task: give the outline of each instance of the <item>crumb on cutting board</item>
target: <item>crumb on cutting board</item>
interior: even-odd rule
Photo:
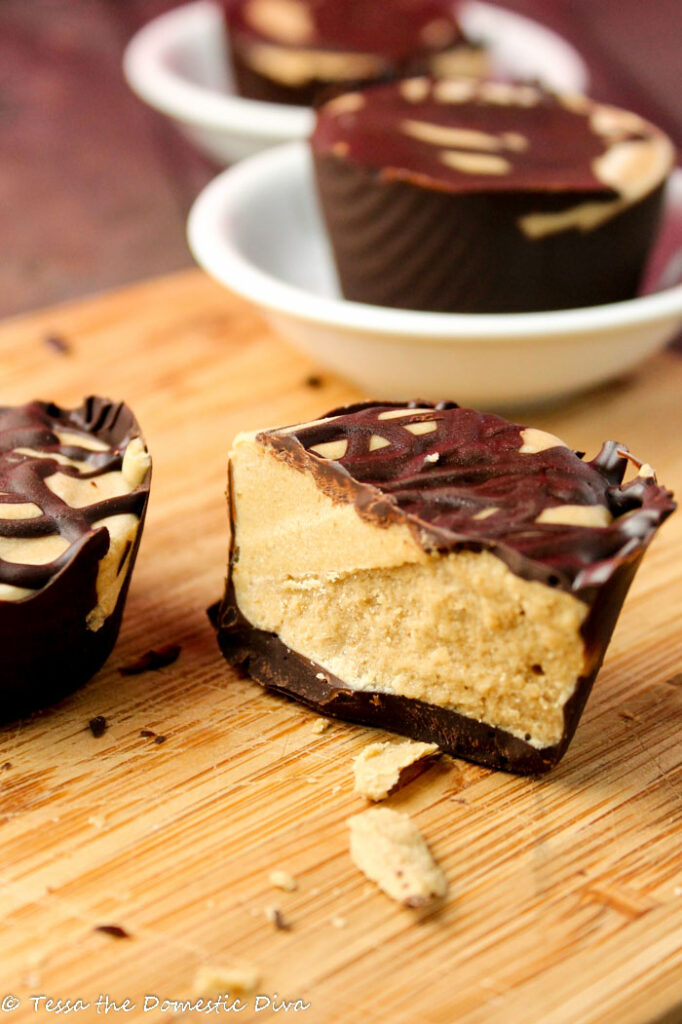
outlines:
[[[360,871],[379,886],[387,895],[409,907],[422,907],[446,895],[447,882],[444,874],[433,858],[423,837],[408,815],[386,808],[373,808],[348,819],[351,858]]]
[[[51,331],[44,334],[42,339],[45,345],[60,355],[69,355],[72,351],[72,345],[63,335],[57,332]]]
[[[297,880],[287,871],[281,869],[277,869],[270,872],[269,877],[269,881],[271,885],[284,891],[292,892],[298,888]]]
[[[128,939],[132,937],[126,929],[119,925],[115,924],[105,924],[101,925],[95,926],[94,930],[116,939]]]
[[[149,671],[156,671],[169,666],[177,661],[182,650],[181,644],[168,644],[157,649],[150,649],[132,662],[118,668],[119,673],[124,676],[130,676],[142,674]]]
[[[284,917],[279,907],[271,905],[264,908],[264,914],[267,920],[278,930],[282,930],[286,931],[291,929],[291,925]]]
[[[372,801],[381,801],[401,786],[410,781],[427,768],[441,752],[436,744],[408,740],[397,742],[390,741],[370,743],[353,759],[354,791]]]
[[[226,992],[232,995],[246,995],[255,991],[259,985],[261,980],[260,972],[253,966],[229,967],[202,966],[196,972],[193,984],[193,990],[196,995],[211,996]]]
[[[94,738],[99,738],[104,735],[108,727],[107,719],[103,715],[98,715],[89,720],[88,725],[89,730]]]

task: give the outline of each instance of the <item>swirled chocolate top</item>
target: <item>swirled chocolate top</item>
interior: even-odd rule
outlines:
[[[454,79],[412,78],[341,95],[320,107],[311,143],[316,155],[330,155],[378,171],[383,180],[400,180],[435,189],[454,192],[585,193],[599,201],[620,198],[634,200],[660,184],[672,167],[675,152],[663,132],[634,114],[595,103],[582,96],[553,94],[533,85]]]
[[[462,41],[463,37],[455,17],[451,0],[381,0],[371,3],[366,0],[223,0],[230,29],[278,45],[346,52],[376,54],[395,60],[402,60],[417,52],[439,51]]]
[[[607,441],[596,458],[586,462],[554,435],[446,402],[435,405],[414,402],[407,405],[365,403],[341,408],[312,423],[259,433],[259,440],[299,469],[312,472],[320,489],[337,501],[352,501],[361,517],[381,527],[406,522],[426,550],[448,551],[463,547],[490,550],[518,574],[580,595],[606,581],[624,560],[639,556],[661,522],[676,508],[669,491],[658,485],[652,469],[636,460],[623,445]],[[636,468],[635,479],[622,483],[629,463]]]
[[[16,408],[0,407],[0,600],[20,600],[47,586],[96,533],[101,538],[96,553],[99,559],[106,554],[115,517],[142,514],[149,490],[150,461],[136,421],[126,405],[91,396],[78,409],[66,410],[54,404],[37,401]]]

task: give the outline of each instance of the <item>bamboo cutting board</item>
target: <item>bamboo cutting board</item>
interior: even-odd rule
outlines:
[[[107,665],[84,690],[34,720],[0,730],[0,775],[2,957],[0,999],[10,993],[22,1003],[2,1020],[51,1020],[41,995],[92,1004],[67,1019],[101,1020],[94,1002],[101,993],[136,1008],[109,1012],[108,1020],[205,1020],[198,1012],[144,1010],[144,995],[171,1000],[187,999],[201,967],[255,967],[259,994],[309,1004],[309,1009],[256,1012],[253,995],[237,1019],[448,1024],[634,1024],[682,1021],[682,555],[682,514],[666,523],[640,570],[575,740],[561,766],[540,780],[510,777],[447,758],[388,801],[413,816],[450,879],[447,904],[431,915],[400,908],[367,882],[349,860],[345,819],[364,805],[352,792],[351,758],[382,733],[338,722],[316,735],[311,713],[236,677],[220,658],[204,611],[222,590],[226,557],[225,465],[228,446],[236,430],[310,419],[358,394],[290,350],[242,303],[193,271],[5,324],[0,330],[0,402],[7,405],[38,397],[73,405],[92,390],[128,400],[142,422],[155,462],[150,510],[120,640]],[[531,420],[591,454],[607,436],[621,440],[656,467],[663,482],[682,493],[682,358],[669,352],[649,362],[639,373]],[[147,649],[169,643],[183,645],[175,666],[125,679],[117,671]],[[279,892],[267,879],[273,869],[285,869],[299,880],[296,892]],[[86,726],[94,715],[105,715],[110,728],[97,740]],[[277,905],[291,929],[276,930],[263,912]],[[44,340],[57,333],[71,344],[70,354],[59,353]],[[122,940],[93,929],[118,924],[130,936]],[[318,388],[305,383],[311,372],[323,377]],[[159,745],[141,729],[166,736]]]

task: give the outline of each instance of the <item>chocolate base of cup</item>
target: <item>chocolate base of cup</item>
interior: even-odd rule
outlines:
[[[596,305],[625,300],[636,295],[660,219],[663,185],[593,230],[564,229],[537,239],[526,236],[518,224],[520,218],[532,213],[556,213],[596,200],[585,193],[453,193],[406,181],[385,180],[380,173],[333,155],[313,154],[317,187],[345,299],[394,308],[440,312],[489,313],[542,311]]]
[[[108,548],[105,530],[94,533],[50,585],[33,597],[17,602],[4,602],[0,616],[0,648],[2,652],[2,680],[0,686],[0,724],[5,724],[53,704],[83,686],[105,663],[117,640],[144,522],[143,511],[133,547],[129,554],[125,580],[112,613],[97,632],[88,628],[86,618],[97,603],[96,585],[99,561]]]

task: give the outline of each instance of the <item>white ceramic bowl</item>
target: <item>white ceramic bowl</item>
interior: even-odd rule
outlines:
[[[553,400],[623,373],[668,341],[682,323],[682,285],[669,280],[682,244],[682,171],[675,171],[670,182],[661,240],[668,257],[659,249],[652,263],[658,281],[668,276],[665,290],[624,302],[565,311],[521,314],[449,314],[405,311],[352,302],[340,298],[333,262],[315,197],[309,151],[305,143],[292,143],[257,155],[218,176],[199,196],[190,214],[188,232],[190,247],[199,264],[222,284],[251,301],[286,339],[372,396],[390,398],[418,396],[428,400],[451,396],[476,406],[499,407]]]
[[[141,29],[128,45],[124,57],[124,70],[128,83],[143,101],[173,119],[196,146],[219,163],[227,164],[279,143],[304,138],[311,133],[313,114],[308,108],[248,100],[234,95],[225,28],[220,8],[209,0],[199,0],[162,15]],[[558,35],[531,20],[478,0],[463,0],[459,17],[470,36],[487,41],[495,67],[504,73],[540,79],[553,88],[584,92],[588,79],[585,64],[574,49]]]

